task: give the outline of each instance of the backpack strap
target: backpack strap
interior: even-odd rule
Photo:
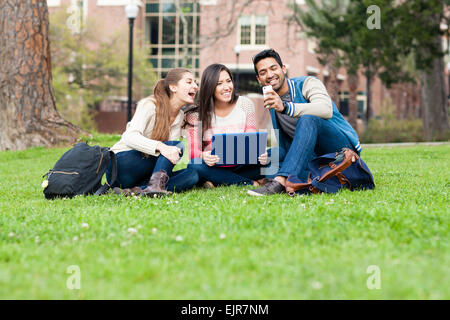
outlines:
[[[99,196],[107,193],[111,186],[112,184],[113,186],[117,179],[118,168],[117,170],[117,159],[115,154],[113,151],[109,151],[110,155],[110,159],[112,167],[111,166],[112,171],[111,172],[111,182],[109,185],[107,182],[103,185],[96,191],[94,195]]]
[[[307,183],[299,182],[296,181],[300,181],[296,175],[290,175],[287,180],[286,183],[286,191],[290,196],[294,196],[296,192],[304,189],[308,189],[310,192],[317,193],[320,191],[311,186],[313,185],[312,184],[311,173],[308,174]]]
[[[359,159],[359,156],[353,151],[347,148],[344,148],[342,152],[337,155],[337,160],[333,161],[335,162],[331,162],[327,165],[331,168],[331,170],[327,172],[320,177],[319,182],[322,182],[340,173],[349,167],[352,163],[357,162],[355,161]],[[340,164],[336,166],[336,162],[340,162]]]

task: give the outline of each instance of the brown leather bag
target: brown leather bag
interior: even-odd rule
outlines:
[[[327,155],[317,158],[310,163],[311,172],[315,164],[318,170],[314,170],[315,173],[322,172],[322,175],[316,175],[315,177],[311,177],[311,173],[309,174],[307,182],[302,182],[296,177],[290,176],[286,182],[286,190],[291,196],[296,194],[299,191],[305,191],[301,193],[312,193],[316,194],[322,192],[337,192],[338,189],[347,188],[353,190],[352,184],[349,180],[342,172],[358,161],[358,167],[362,167],[362,161],[358,155],[354,151],[344,147],[341,152],[336,153],[335,155],[331,154],[331,157],[326,158]],[[323,183],[332,177],[336,177],[340,183],[335,183],[340,186],[331,188],[329,184],[328,186],[330,190],[326,190],[327,186],[320,188],[315,186],[324,185]],[[373,178],[369,171],[370,179],[373,183]],[[368,169],[364,163],[365,167]]]

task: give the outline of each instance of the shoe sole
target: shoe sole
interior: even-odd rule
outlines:
[[[248,190],[247,193],[248,195],[255,196],[264,196],[264,194],[261,194],[256,192],[252,190]]]

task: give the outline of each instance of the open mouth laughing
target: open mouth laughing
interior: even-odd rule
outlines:
[[[188,95],[192,98],[194,99],[196,94],[196,92],[189,92]]]

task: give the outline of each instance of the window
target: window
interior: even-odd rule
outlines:
[[[242,17],[239,19],[240,29],[240,44],[243,45],[250,45],[251,43],[251,17]]]
[[[266,30],[267,24],[267,16],[243,16],[239,18],[239,41],[240,45],[244,46],[265,46],[267,42]]]
[[[311,38],[307,40],[308,52],[312,54],[315,54],[315,50],[317,45],[315,39],[311,39]]]
[[[146,4],[146,12],[153,13],[158,13],[159,11],[159,4],[155,3],[148,3],[150,4]]]
[[[265,45],[266,43],[266,33],[267,17],[256,17],[255,20],[255,44],[258,45]]]
[[[200,7],[196,0],[184,0],[180,1],[181,12],[178,12],[173,0],[147,0],[145,3],[145,40],[148,47],[149,59],[152,63],[159,77],[163,77],[171,68],[178,67],[184,67],[192,70],[198,78],[199,73],[199,37],[200,15]],[[187,28],[187,39],[184,39],[184,28]],[[186,21],[185,25],[182,20]]]
[[[366,96],[365,92],[359,91],[357,93],[357,107],[358,113],[357,117],[362,120],[364,117],[365,112],[366,108]],[[348,107],[349,99],[349,94],[348,90],[343,92],[339,92],[340,104],[339,108],[342,115],[347,116],[349,115],[349,105]]]
[[[175,44],[176,40],[176,35],[175,31],[176,27],[176,17],[174,16],[165,16],[163,17],[162,30],[162,43],[165,44]]]
[[[151,56],[152,55],[157,55],[158,53],[158,45],[159,25],[159,21],[158,17],[147,17],[146,22],[146,27],[145,31],[147,40],[150,45]]]

